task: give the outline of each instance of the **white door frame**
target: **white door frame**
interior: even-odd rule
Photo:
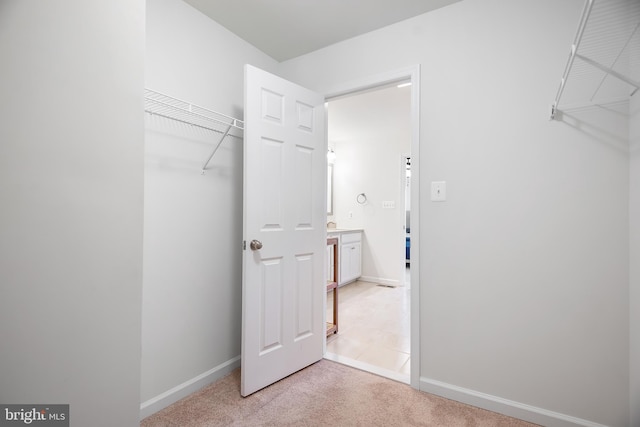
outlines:
[[[412,166],[411,205],[411,231],[412,237],[410,258],[411,266],[411,334],[411,372],[410,376],[412,388],[419,389],[420,381],[420,311],[420,265],[419,261],[420,235],[420,208],[419,197],[420,169],[419,165],[420,131],[420,64],[343,83],[331,88],[325,92],[325,101],[357,92],[381,86],[398,81],[411,80],[411,158]]]

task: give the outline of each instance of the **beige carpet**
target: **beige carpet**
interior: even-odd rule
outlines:
[[[321,361],[246,398],[240,396],[240,370],[236,370],[227,376],[142,421],[141,427],[236,426],[402,426],[493,427],[502,426],[517,427],[534,426],[529,423],[415,390],[407,385],[326,360]]]

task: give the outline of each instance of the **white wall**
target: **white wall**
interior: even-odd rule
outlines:
[[[630,141],[630,228],[630,341],[630,382],[631,387],[630,392],[631,426],[640,425],[640,127],[640,96],[637,92],[631,99],[631,104],[629,109],[630,117],[629,137]]]
[[[32,0],[3,0],[0,5],[0,177],[0,402],[23,404],[70,403],[71,426],[138,426],[139,399],[143,207],[143,122],[142,99],[144,60],[144,2],[128,0],[101,1],[69,0],[46,2]]]
[[[627,125],[614,118],[598,118],[596,133],[570,122],[549,122],[548,114],[583,5],[582,1],[467,0],[281,64],[282,75],[318,91],[328,93],[345,82],[421,63],[421,149],[420,153],[421,269],[421,350],[420,371],[422,387],[493,408],[556,424],[571,417],[614,426],[629,426],[629,287],[628,283],[629,261],[629,158],[624,146]],[[426,195],[431,181],[447,180],[447,203],[431,203]],[[507,401],[530,405],[522,411]]]
[[[242,116],[242,63],[249,62],[323,92],[348,80],[415,64],[422,63],[422,189],[432,180],[448,180],[449,202],[436,206],[422,198],[421,375],[425,386],[437,381],[612,426],[629,425],[629,365],[632,369],[632,398],[637,403],[638,365],[629,359],[629,269],[632,277],[632,308],[638,305],[637,261],[629,265],[629,227],[631,223],[631,255],[637,260],[638,236],[637,148],[630,162],[614,129],[620,124],[602,117],[603,134],[546,120],[582,1],[469,0],[279,65],[177,0],[149,0],[145,83],[143,77],[144,4],[129,0],[112,2],[5,0],[0,5],[0,114],[0,225],[0,402],[69,402],[74,425],[137,426],[139,404],[143,194],[143,130],[141,89],[145,85],[229,114]],[[217,155],[207,175],[198,174],[208,136],[151,119],[146,135],[145,231],[142,387],[143,403],[233,360],[239,354],[241,149],[228,142]],[[635,142],[638,113],[634,113],[630,134]],[[638,333],[630,344],[637,355]]]
[[[145,164],[144,263],[141,402],[144,417],[222,375],[239,364],[241,328],[242,168],[242,141],[235,138],[226,139],[210,163],[205,176],[199,173],[220,135],[155,117],[146,116]],[[239,118],[243,118],[243,64],[249,63],[270,71],[274,70],[276,62],[180,0],[148,0],[145,86],[210,109]]]
[[[402,227],[404,223],[403,185],[404,169],[400,157],[410,153],[410,93],[410,88],[389,87],[331,101],[328,108],[328,132],[330,144],[335,148],[336,160],[334,167],[334,220],[339,228],[361,228],[365,231],[362,252],[362,274],[365,279],[388,285],[403,285],[405,273],[405,233]],[[356,196],[361,193],[366,193],[367,203],[363,205],[357,203]],[[382,201],[394,201],[395,209],[383,209]]]

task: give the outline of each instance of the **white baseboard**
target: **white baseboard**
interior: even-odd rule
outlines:
[[[367,276],[361,276],[357,279],[359,280],[374,283],[380,284],[382,285],[395,287],[403,285],[400,281],[396,280],[377,277]]]
[[[604,425],[567,415],[532,406],[456,386],[422,377],[420,379],[420,390],[426,392],[477,407],[537,424],[548,427],[606,427]]]
[[[174,387],[171,389],[159,395],[140,404],[140,420],[145,418],[191,394],[212,383],[221,378],[240,366],[240,355],[230,360],[219,365],[200,375]]]

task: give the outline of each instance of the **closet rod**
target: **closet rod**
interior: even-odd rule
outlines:
[[[555,119],[556,111],[573,64],[579,46],[589,17],[593,7],[594,0],[587,0],[584,7],[579,23],[577,31],[571,49],[569,58],[565,66],[564,72],[553,104],[551,108],[551,120]]]
[[[629,100],[627,96],[619,97],[609,98],[597,101],[593,101],[583,102],[572,104],[564,104],[562,108],[562,112],[566,112],[577,111],[585,109],[590,109],[596,107],[609,108],[616,105],[628,103]]]
[[[624,82],[630,85],[635,87],[636,89],[640,88],[640,82],[634,80],[619,73],[614,70],[588,58],[578,54],[574,55],[583,61],[604,72],[608,75],[615,77]]]

